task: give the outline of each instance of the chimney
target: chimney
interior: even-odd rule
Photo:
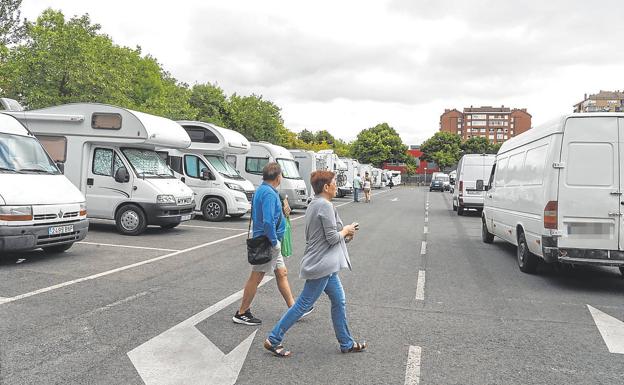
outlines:
[[[584,100],[587,100],[587,93],[585,93],[584,96]]]

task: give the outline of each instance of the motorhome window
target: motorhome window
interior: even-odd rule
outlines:
[[[282,169],[282,175],[284,178],[291,179],[302,179],[296,166],[294,161],[290,159],[279,159],[277,160],[280,165]]]
[[[185,131],[186,130],[192,142],[210,143],[214,143],[218,144],[220,142],[217,136],[211,131],[207,129],[199,127],[185,127]]]
[[[125,166],[120,156],[116,153],[114,155],[114,160],[113,173],[112,175],[114,176],[119,168],[124,167],[126,167]]]
[[[208,166],[198,157],[194,155],[187,155],[183,158],[185,158],[185,163],[186,175],[193,178],[200,178],[203,169],[208,169]]]
[[[226,162],[224,158],[220,156],[208,155],[204,158],[213,166],[215,170],[225,177],[237,179],[242,179],[239,174],[237,170],[233,168],[230,164]]]
[[[37,138],[41,143],[50,156],[55,162],[59,162],[64,163],[66,159],[67,140],[65,137],[49,136],[37,136]]]
[[[92,113],[91,125],[93,129],[100,129],[117,130],[121,129],[122,123],[122,115],[115,113]]]
[[[127,148],[123,148],[122,152],[137,174],[142,177],[149,178],[174,178],[173,173],[166,163],[155,151],[146,149]]]
[[[183,174],[182,161],[182,157],[174,156],[169,156],[168,159],[168,164],[172,170],[173,170],[179,173],[179,174]]]
[[[42,173],[59,174],[57,168],[36,138],[31,136],[26,136],[7,134],[2,133],[0,136],[0,172]]]
[[[107,149],[98,148],[94,150],[94,155],[92,169],[93,174],[97,175],[108,176],[112,176],[113,154],[113,150]]]
[[[253,174],[262,174],[262,171],[265,165],[269,163],[269,159],[267,158],[246,157],[246,161],[245,168],[246,172]]]

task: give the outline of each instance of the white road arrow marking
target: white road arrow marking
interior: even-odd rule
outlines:
[[[624,354],[624,322],[621,321],[589,305],[587,305],[595,323],[604,341],[608,348],[609,352],[613,353]]]
[[[392,202],[396,202],[400,199],[396,198],[391,199]]]
[[[242,298],[242,290],[224,299],[128,352],[129,357],[145,384],[150,385],[200,385],[226,385],[235,384],[246,358],[247,354],[256,334],[257,329],[240,344],[226,355],[203,334],[196,328],[197,324]],[[260,286],[271,280],[272,276],[265,276]]]

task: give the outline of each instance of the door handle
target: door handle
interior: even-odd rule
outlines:
[[[492,199],[492,195],[490,194],[488,194],[487,197],[491,199]]]
[[[621,216],[624,214],[620,213],[616,213],[610,212],[608,215],[608,216],[613,217],[617,216]],[[624,205],[624,202],[623,203]]]
[[[185,177],[181,177],[181,182],[185,183]]]
[[[622,195],[622,192],[614,191],[609,193],[611,194],[609,195],[620,196]]]
[[[87,186],[93,186],[94,182],[94,179],[92,178],[87,178]]]

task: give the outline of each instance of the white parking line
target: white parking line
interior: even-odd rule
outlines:
[[[428,226],[424,226],[424,234],[428,234]]]
[[[173,252],[178,251],[180,250],[173,249],[155,248],[151,247],[133,246],[123,245],[111,244],[99,243],[91,242],[81,241],[75,243],[79,244],[92,245],[96,246],[113,247],[127,248],[134,249],[138,249],[151,250],[160,251]]]
[[[417,346],[410,346],[409,348],[406,368],[405,379],[405,385],[418,385],[420,380],[421,352],[421,347]]]
[[[425,271],[423,270],[419,270],[417,281],[416,296],[416,300],[424,301],[425,291]]]
[[[30,297],[86,281],[92,280],[137,267],[155,262],[212,245],[243,236],[247,235],[247,232],[245,232],[224,238],[174,252],[158,257],[124,266],[92,275],[69,281],[64,282],[59,284],[40,289],[16,296],[4,299],[0,303],[1,304],[12,302]]]
[[[421,253],[419,254],[424,255],[426,254],[427,241],[426,243],[426,241],[422,241],[421,248]]]

